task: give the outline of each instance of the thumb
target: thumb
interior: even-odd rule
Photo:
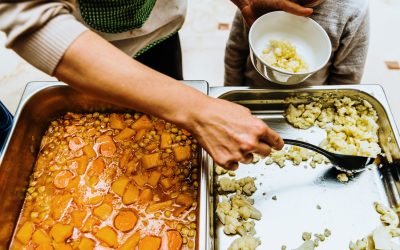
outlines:
[[[283,0],[278,2],[280,6],[279,5],[279,9],[290,13],[295,15],[302,16],[308,16],[312,14],[313,13],[313,9],[311,8],[307,8],[295,3],[288,0]]]

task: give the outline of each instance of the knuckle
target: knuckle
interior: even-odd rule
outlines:
[[[254,139],[252,140],[250,140],[242,144],[241,149],[244,152],[250,152],[254,151],[255,147],[256,149],[257,143]]]

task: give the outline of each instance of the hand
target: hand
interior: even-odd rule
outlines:
[[[281,10],[297,15],[302,16],[307,16],[312,15],[313,9],[309,8],[305,8],[298,4],[288,0],[232,0],[238,7],[241,11],[246,22],[250,27],[258,17],[266,13],[274,11]]]
[[[283,147],[284,143],[281,137],[261,120],[254,117],[248,109],[242,106],[220,99],[209,98],[209,101],[203,109],[196,110],[196,117],[191,121],[193,122],[189,127],[201,144],[213,158],[217,164],[227,169],[233,170],[238,167],[238,162],[249,163],[252,161],[252,152],[265,156],[269,155],[272,148],[279,150]]]

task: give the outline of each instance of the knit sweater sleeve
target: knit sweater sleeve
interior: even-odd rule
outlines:
[[[0,3],[0,31],[5,32],[7,37],[6,46],[12,49],[23,58],[34,66],[48,74],[52,75],[54,71],[70,44],[82,33],[88,29],[82,23],[78,22],[72,14],[74,8],[73,1],[54,1],[38,0],[36,1],[24,1],[17,3]]]
[[[328,79],[328,84],[360,84],[366,61],[369,44],[369,36],[370,32],[369,28],[369,14],[368,1],[365,1],[354,11],[352,16],[350,16],[340,39],[340,45],[338,51],[336,51],[333,62],[330,69],[330,73]]]

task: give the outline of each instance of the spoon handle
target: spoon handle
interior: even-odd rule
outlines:
[[[319,147],[309,143],[297,140],[289,139],[283,139],[285,144],[288,144],[298,146],[312,150],[323,155],[333,162],[336,162],[336,158],[329,152]]]

